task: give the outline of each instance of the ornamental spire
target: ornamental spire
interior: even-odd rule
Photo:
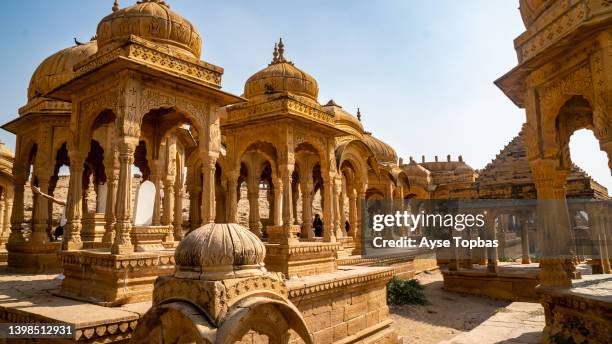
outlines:
[[[357,118],[361,123],[361,117],[362,117],[361,115],[360,108],[357,108]]]
[[[119,10],[119,4],[118,0],[115,0],[112,8],[112,12],[115,12]]]
[[[278,58],[279,62],[286,62],[285,58],[284,57],[284,45],[281,37],[279,40],[278,46],[278,50],[279,56]]]
[[[288,63],[292,65],[294,64],[292,62],[285,59],[284,54],[285,49],[284,48],[284,44],[282,40],[282,38],[280,38],[278,43],[275,43],[273,54],[273,58],[270,64],[269,65],[280,63]]]

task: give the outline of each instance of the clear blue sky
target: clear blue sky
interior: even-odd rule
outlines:
[[[455,157],[460,154],[475,168],[483,168],[517,134],[525,117],[523,110],[516,108],[492,82],[517,64],[512,40],[524,30],[518,9],[518,0],[440,0],[424,1],[402,0],[354,0],[268,1],[239,0],[235,1],[167,0],[173,10],[184,16],[197,26],[204,39],[202,59],[224,67],[223,89],[241,95],[245,79],[269,63],[274,42],[282,35],[286,45],[286,55],[299,67],[314,76],[319,82],[321,104],[332,98],[351,113],[360,106],[366,129],[391,144],[406,161],[410,155],[419,160],[422,154],[432,161],[435,154],[444,160],[448,153]],[[84,41],[94,35],[98,21],[111,11],[113,0],[32,0],[4,2],[0,30],[4,52],[0,54],[1,82],[0,121],[7,122],[16,116],[18,107],[25,105],[28,81],[36,66],[49,54],[73,44],[73,36]],[[599,151],[592,135],[577,134],[571,140],[572,159],[611,190],[612,180],[605,155]],[[1,131],[0,138],[14,149],[14,137]],[[121,7],[132,5],[136,0],[120,0]]]

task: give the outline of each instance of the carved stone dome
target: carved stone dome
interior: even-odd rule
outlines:
[[[213,224],[205,225],[189,233],[179,244],[175,252],[175,259],[177,267],[177,277],[215,280],[262,275],[266,272],[264,265],[265,247],[258,237],[248,229],[238,224]]]
[[[112,49],[127,41],[131,35],[135,35],[168,48],[168,53],[182,53],[200,59],[202,43],[200,34],[192,24],[181,16],[170,10],[169,5],[160,0],[141,0],[132,6],[120,9],[116,5],[113,9],[113,13],[102,19],[97,28],[97,37],[100,50],[107,49]]]
[[[542,12],[548,8],[551,4],[558,0],[519,0],[521,16],[526,27],[529,27],[538,17]]]
[[[382,163],[398,163],[398,158],[397,154],[393,148],[388,144],[372,136],[372,133],[366,132],[363,138],[365,143],[373,152],[377,160]]]
[[[273,59],[269,66],[253,75],[246,81],[244,89],[244,96],[249,99],[259,96],[283,92],[288,92],[297,95],[306,97],[317,102],[318,94],[318,85],[316,79],[305,72],[294,66],[293,62],[287,61],[284,57],[284,45],[281,40],[275,46],[274,55]]]
[[[338,128],[345,130],[356,136],[360,137],[364,134],[364,129],[362,123],[357,117],[346,111],[332,99],[324,105],[323,109],[334,115],[335,123]]]
[[[45,59],[36,69],[31,78],[28,90],[28,101],[36,97],[41,96],[69,81],[75,76],[73,69],[75,65],[93,55],[97,52],[97,46],[96,41],[91,41],[84,44],[80,44],[61,50]]]

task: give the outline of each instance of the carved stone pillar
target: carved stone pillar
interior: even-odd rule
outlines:
[[[228,223],[238,223],[238,213],[237,209],[238,199],[238,179],[240,174],[239,171],[235,171],[228,174],[228,178],[227,201],[227,215]]]
[[[292,190],[292,197],[291,202],[293,217],[293,222],[294,226],[299,224],[298,219],[298,213],[297,208],[299,196],[299,183],[292,178],[292,182],[291,186]]]
[[[115,225],[116,219],[115,214],[115,210],[117,187],[119,176],[118,151],[113,150],[110,158],[105,162],[106,172],[105,170],[107,188],[105,212],[105,231],[102,242],[107,243],[113,243],[115,238]]]
[[[528,232],[529,220],[529,213],[526,212],[521,214],[521,234],[522,256],[522,264],[531,264],[529,249],[529,236]]]
[[[200,213],[201,203],[200,199],[201,191],[201,187],[198,185],[192,184],[194,185],[190,185],[188,192],[189,193],[190,209],[189,213],[190,225],[190,231],[194,230],[200,227],[201,220],[200,217]]]
[[[355,231],[354,240],[355,246],[358,251],[361,250],[362,221],[363,221],[362,217],[363,211],[362,213],[362,208],[364,207],[363,203],[366,199],[366,195],[367,185],[363,185],[361,189],[358,190],[356,201],[356,216]]]
[[[339,218],[340,228],[342,232],[342,237],[348,236],[348,234],[346,230],[346,223],[348,219],[347,218],[345,211],[345,207],[346,195],[344,191],[342,186],[341,187],[341,192],[339,196]]]
[[[8,241],[10,243],[20,243],[24,241],[22,232],[24,216],[24,203],[25,175],[19,174],[14,174],[14,191],[13,206],[11,214],[11,229]]]
[[[314,232],[312,226],[313,221],[312,208],[313,189],[314,187],[313,182],[312,175],[310,171],[302,171],[300,176],[302,180],[300,182],[301,189],[302,195],[302,229],[301,236],[302,238],[313,239],[314,237]]]
[[[340,203],[341,203],[340,199],[342,198],[342,179],[337,176],[333,180],[333,203],[334,229],[336,238],[340,238],[345,236],[344,231],[344,222],[339,220],[345,216],[341,216],[341,211],[343,214],[343,209],[340,208]]]
[[[132,193],[132,179],[131,170],[134,159],[134,152],[138,142],[138,138],[134,137],[122,137],[119,141],[119,174],[117,196],[115,210],[116,217],[115,230],[115,239],[112,246],[111,252],[114,254],[128,254],[133,252],[134,248],[131,242],[130,232],[132,225],[133,206]]]
[[[486,231],[488,240],[495,240],[497,236],[495,222],[496,216],[489,210],[488,210],[484,220],[485,231]],[[498,273],[498,252],[497,247],[489,247],[487,254],[487,272],[492,273]]]
[[[174,216],[175,189],[174,187],[175,181],[174,176],[168,176],[164,181],[164,191],[163,208],[162,225],[170,226],[173,224]]]
[[[348,235],[354,239],[355,239],[357,220],[357,196],[355,190],[351,188],[347,189],[349,204],[349,231]]]
[[[47,198],[39,195],[36,200],[33,223],[33,231],[31,235],[31,242],[39,244],[47,243],[49,240],[47,230],[49,215],[48,209],[49,209]],[[48,194],[51,175],[48,171],[41,171],[37,171],[38,186],[41,192]]]
[[[324,232],[323,236],[325,242],[336,242],[335,228],[334,219],[334,199],[335,189],[333,183],[333,175],[329,174],[323,174],[323,218]]]
[[[531,162],[531,169],[534,176],[538,197],[537,214],[539,242],[541,246],[542,256],[540,260],[541,273],[540,278],[542,286],[552,286],[567,287],[571,285],[571,278],[577,277],[573,260],[570,219],[565,198],[565,185],[568,172],[557,170],[559,164],[556,159],[539,159]]]
[[[81,234],[82,200],[83,195],[82,188],[82,179],[84,168],[83,164],[84,160],[78,152],[73,152],[69,155],[71,160],[70,167],[70,175],[68,195],[66,210],[67,223],[65,227],[62,246],[62,250],[77,250],[82,248]]]
[[[205,153],[201,158],[202,162],[202,172],[203,176],[202,181],[201,217],[201,224],[203,225],[211,223],[214,223],[215,217],[215,172],[216,158],[212,157]]]
[[[7,190],[3,189],[1,194],[0,197],[0,249],[3,248],[7,241],[9,233],[6,229],[5,222],[6,202],[7,196],[6,198]]]
[[[283,201],[283,187],[282,178],[275,178],[273,182],[274,184],[274,225],[279,226],[283,224],[282,199]]]
[[[183,190],[182,175],[174,182],[174,207],[173,226],[174,240],[179,241],[183,239],[183,233],[182,229],[183,223]]]
[[[155,186],[155,196],[153,212],[152,221],[152,226],[157,226],[161,225],[161,195],[162,181],[161,177],[163,165],[163,161],[160,159],[156,160],[151,160],[151,177],[152,181]]]
[[[283,225],[288,226],[293,225],[293,219],[292,194],[292,175],[294,168],[294,164],[286,164],[281,166],[282,191],[282,221]]]
[[[259,204],[259,179],[257,175],[251,170],[247,179],[247,196],[249,204],[249,226],[250,230],[260,238],[263,236],[262,230],[262,226],[260,221]]]

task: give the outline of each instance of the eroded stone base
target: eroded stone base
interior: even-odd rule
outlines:
[[[297,242],[288,244],[266,244],[266,250],[265,265],[268,270],[283,273],[287,278],[294,277],[300,277],[333,272],[337,270],[337,267],[335,259],[336,253],[340,246],[340,243],[318,242]]]
[[[594,275],[585,277],[581,280],[573,281],[572,288],[544,288],[538,287],[537,291],[545,311],[546,324],[542,338],[542,343],[609,343],[612,336],[612,329],[610,317],[612,313],[612,280],[607,276]]]
[[[287,280],[290,300],[298,307],[314,337],[314,342],[318,344],[335,343],[399,343],[397,332],[390,327],[392,320],[388,318],[389,311],[386,300],[386,284],[393,274],[391,268],[347,266],[340,268],[338,272]],[[294,337],[293,343],[299,343],[302,341]]]
[[[155,279],[159,276],[171,275],[175,272],[174,259],[174,251],[170,250],[155,252],[147,252],[122,255],[114,255],[106,250],[84,250],[80,251],[60,251],[59,257],[63,267],[65,277],[58,295],[106,306],[114,306],[124,304],[151,300]]]
[[[61,249],[61,242],[52,242],[41,244],[37,244],[26,242],[17,244],[13,243],[7,244],[8,257],[7,258],[9,268],[14,271],[28,273],[61,272],[61,266],[56,254]]]
[[[533,267],[529,266],[512,268],[505,268],[500,265],[498,273],[488,273],[485,266],[481,266],[475,265],[473,269],[460,269],[457,271],[450,271],[446,268],[442,269],[444,281],[444,289],[449,291],[479,295],[500,299],[514,301],[537,302],[537,297],[535,287],[539,284],[537,264],[532,264]]]

